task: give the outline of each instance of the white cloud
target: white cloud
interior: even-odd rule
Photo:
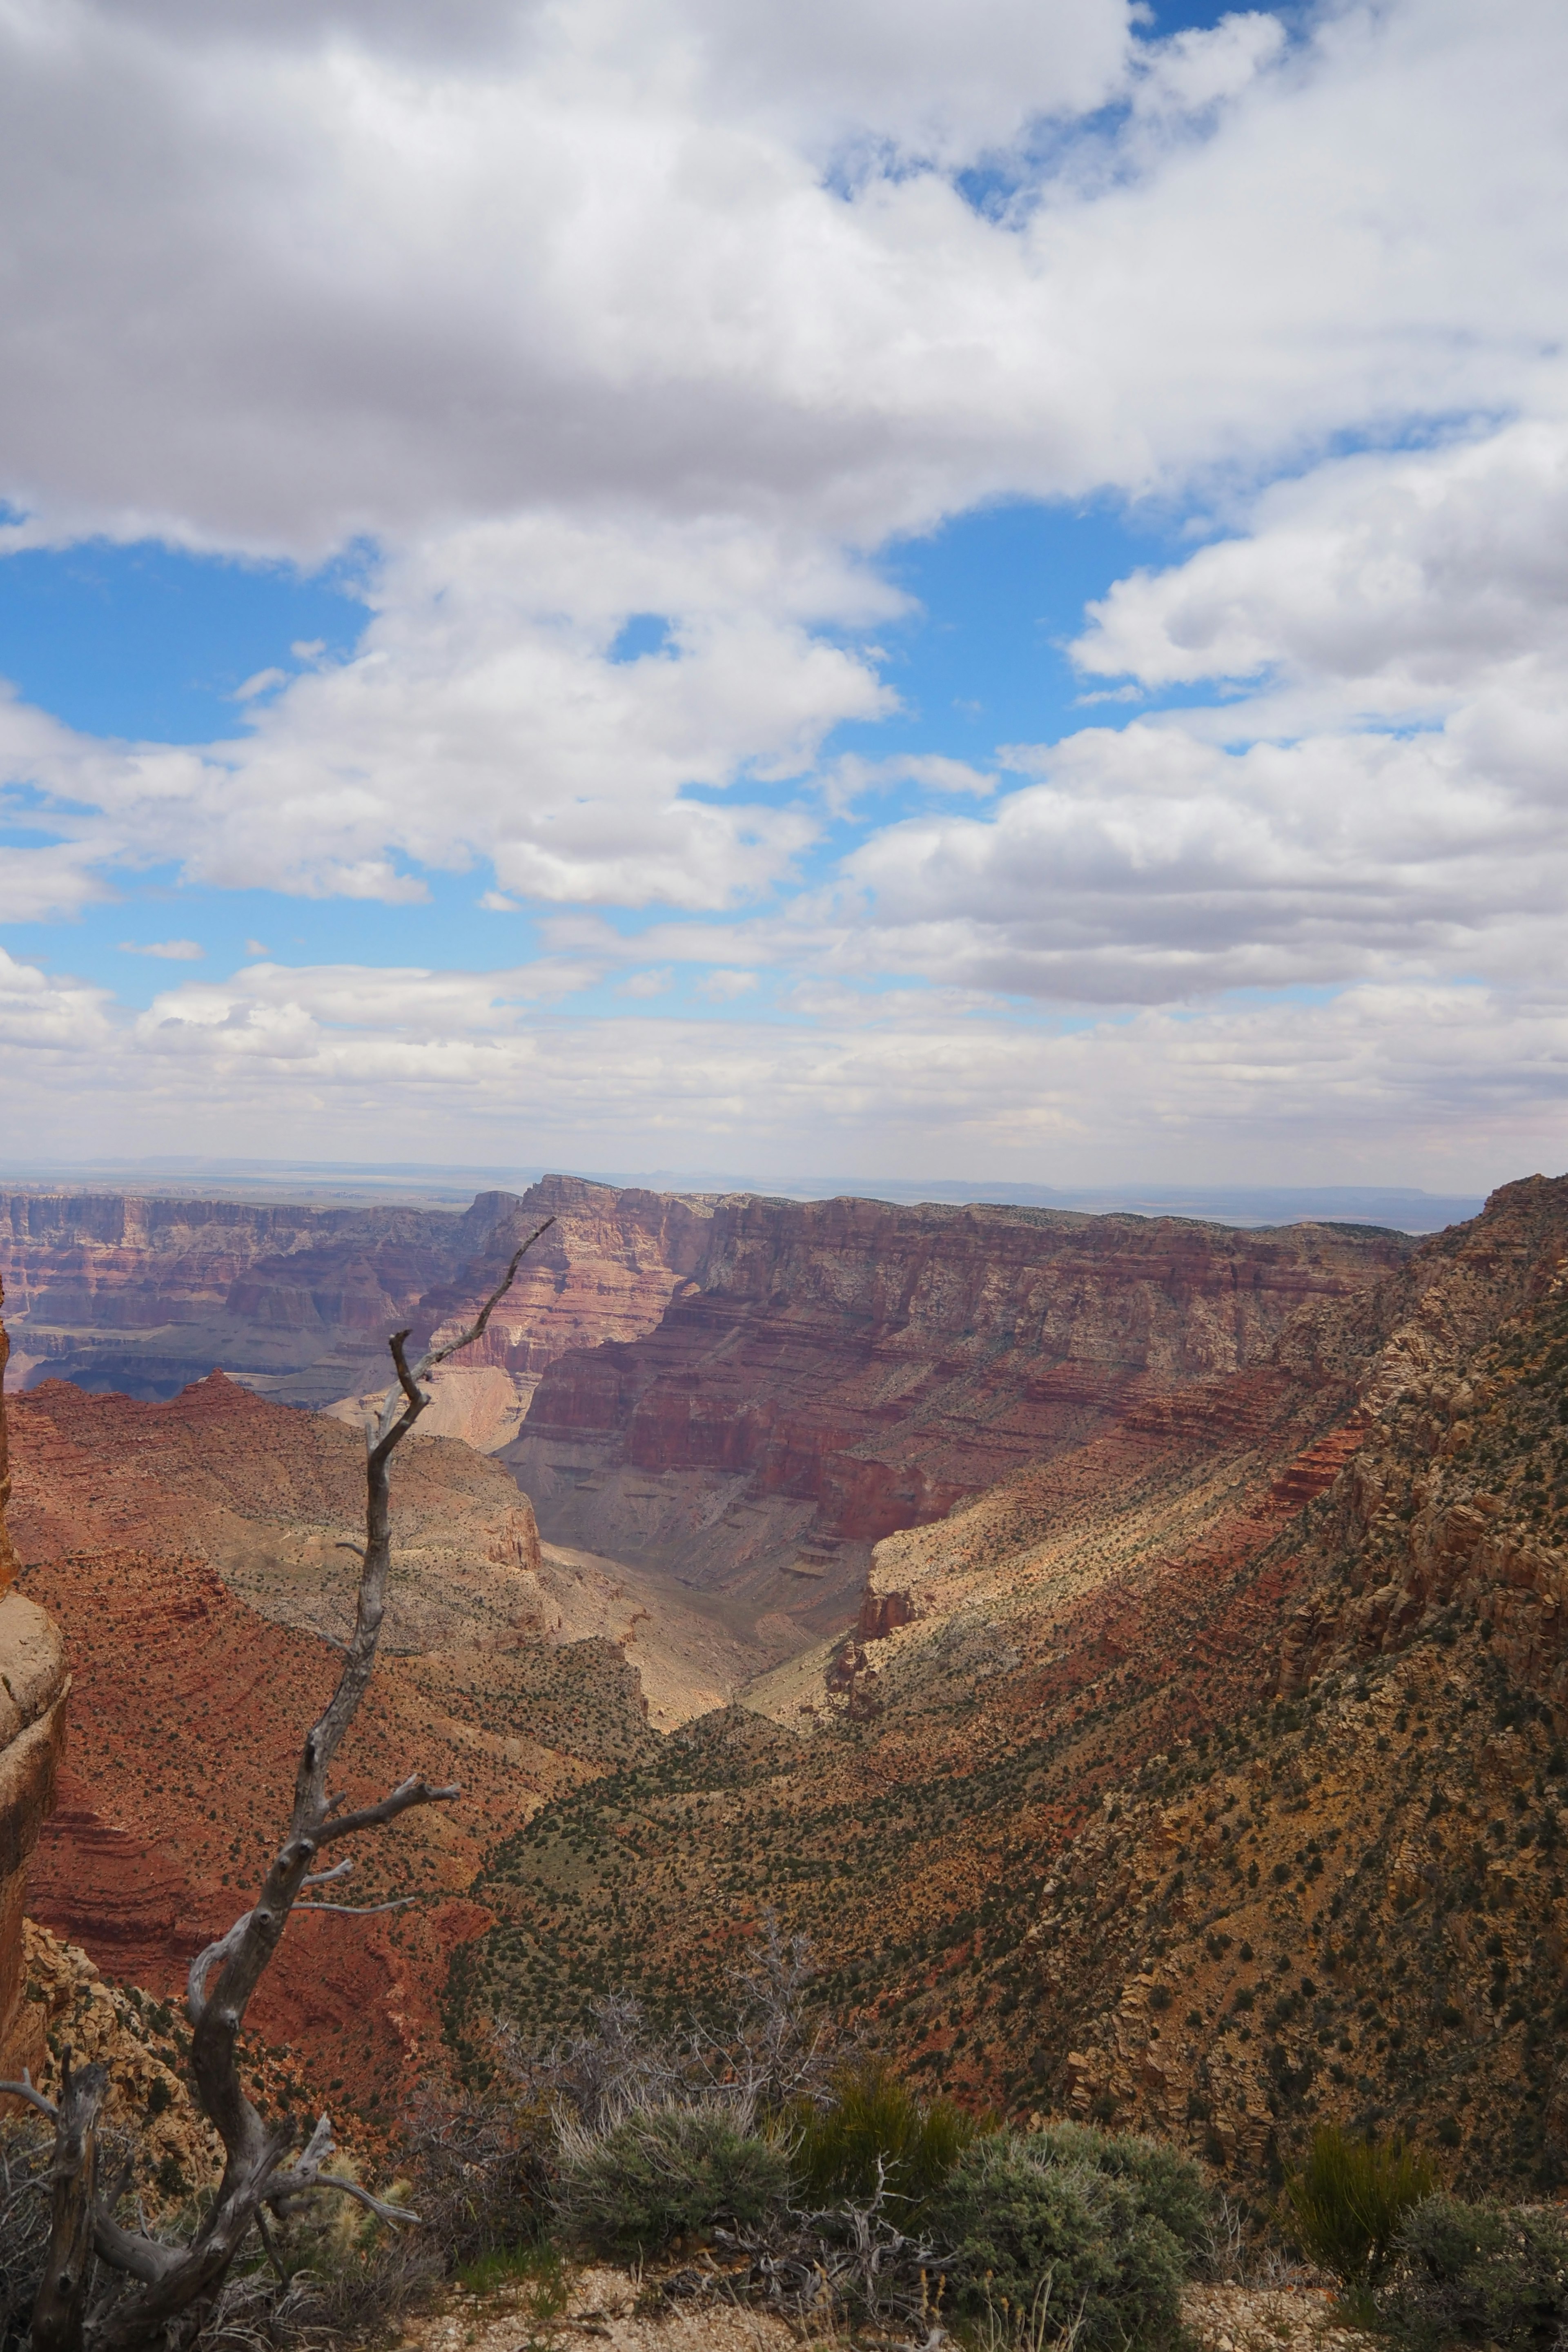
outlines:
[[[1559,315],[1568,260],[1568,17],[1549,0],[1342,0],[1286,36],[1259,11],[1158,44],[1134,38],[1125,0],[483,0],[453,21],[408,4],[0,0],[0,195],[11,228],[0,349],[2,551],[99,531],[312,558],[371,534],[363,642],[341,664],[313,640],[243,687],[249,730],[210,747],[106,744],[0,700],[0,783],[11,782],[0,918],[78,914],[126,867],[172,862],[192,882],[417,904],[436,872],[471,872],[481,907],[545,912],[546,956],[493,974],[259,968],[171,989],[130,1029],[102,995],[7,965],[0,1032],[46,1091],[68,1064],[130,1130],[155,1115],[336,1131],[363,1157],[366,1119],[478,1142],[527,1102],[578,1160],[740,1133],[875,1134],[907,1154],[1058,1151],[1119,1177],[1145,1131],[1175,1155],[1237,1134],[1248,1150],[1387,1150],[1402,1126],[1432,1162],[1560,1137],[1568,729],[1568,404]],[[1087,679],[1212,702],[975,761],[925,749],[825,756],[834,730],[896,709],[870,636],[902,609],[868,551],[987,499],[1109,490],[1205,504],[1229,535],[1100,599],[1076,649]],[[613,975],[634,1000],[695,963],[732,1008],[710,1027],[633,1011],[587,1028],[560,1008]],[[1140,1013],[1064,1035],[997,1008],[997,994]],[[658,659],[610,659],[626,620],[668,616]],[[1339,989],[1332,1005],[1215,1005],[1222,991]],[[635,941],[583,910],[598,904],[663,910]],[[1320,462],[1322,447],[1436,436],[1443,446]],[[872,829],[826,881],[816,866],[837,822]],[[778,970],[781,1020],[754,1022],[744,1001],[763,968]],[[877,826],[876,794],[926,795],[921,814]],[[989,172],[995,217],[967,201],[955,165]]]
[[[1249,465],[1355,421],[1518,402],[1553,377],[1568,215],[1568,144],[1560,136],[1568,24],[1550,0],[1482,13],[1454,0],[1344,5],[1321,15],[1289,57],[1257,13],[1137,58],[1121,0],[734,6],[712,0],[485,10],[483,39],[444,34],[437,62],[392,18],[63,5],[0,11],[0,195],[10,227],[5,372],[6,495],[55,530],[165,529],[204,543],[321,552],[358,530],[420,537],[468,516],[636,505],[690,519],[721,511],[875,540],[992,493],[1174,484],[1194,467]],[[1025,194],[1005,221],[981,218],[942,173],[908,168],[910,146],[953,156],[1011,139],[1027,119],[1094,106],[1121,87],[1137,110],[1123,138],[1048,143],[1038,203],[1027,154],[1002,158]],[[825,148],[860,132],[902,151],[844,194],[821,176]]]
[[[757,800],[746,786],[802,774],[833,724],[885,714],[893,699],[866,658],[816,638],[812,622],[855,625],[898,609],[899,600],[865,570],[810,543],[716,525],[703,529],[567,522],[549,517],[476,527],[389,558],[372,589],[375,609],[353,658],[298,678],[257,713],[250,735],[204,750],[146,745],[122,750],[73,736],[19,705],[0,703],[0,757],[11,773],[67,801],[96,803],[144,857],[176,860],[187,880],[412,903],[426,895],[419,866],[463,870],[476,857],[491,861],[500,890],[557,902],[597,899],[714,909],[770,888],[816,835],[813,812]],[[674,658],[618,664],[608,657],[621,624],[656,585],[671,617]],[[726,793],[724,803],[684,796],[692,784]]]
[[[848,858],[843,889],[797,914],[819,923],[815,951],[843,970],[892,969],[1068,1003],[1157,1003],[1209,996],[1226,989],[1331,983],[1397,973],[1568,971],[1558,912],[1568,892],[1568,835],[1562,824],[1559,779],[1568,757],[1568,708],[1557,705],[1532,731],[1513,724],[1518,713],[1468,714],[1445,730],[1409,736],[1334,733],[1230,752],[1172,724],[1085,730],[1053,747],[1012,747],[1010,761],[1043,779],[1004,797],[987,817],[936,813],[886,828]]]
[[[600,1167],[630,1153],[652,1165],[744,1164],[761,1176],[915,1166],[934,1177],[1013,1176],[1047,1183],[1152,1178],[1199,1181],[1222,1162],[1234,1181],[1289,1171],[1294,1181],[1424,1181],[1436,1189],[1473,1189],[1568,1157],[1568,991],[1418,985],[1352,988],[1328,1004],[1265,1003],[1193,1017],[1156,1010],[1068,1030],[1003,1017],[982,997],[946,990],[863,994],[818,987],[815,1006],[789,1021],[708,1023],[642,1014],[584,1024],[526,999],[522,976],[339,969],[247,972],[223,987],[187,982],[127,1031],[110,1024],[101,994],[0,957],[0,1087],[37,1152],[163,1149],[173,1123],[191,1150],[361,1156],[378,1134],[397,1135],[399,1156],[493,1160],[508,1154]]]
[[[1136,572],[1089,608],[1090,625],[1072,650],[1089,675],[1129,675],[1151,689],[1203,681],[1246,680],[1288,695],[1290,713],[1401,719],[1444,714],[1483,692],[1560,696],[1568,678],[1568,423],[1553,418],[1531,420],[1427,453],[1356,457],[1271,488],[1256,503],[1245,535],[1221,541],[1163,573]],[[1226,724],[1257,726],[1279,707],[1273,699],[1262,709],[1251,702]]]
[[[167,941],[144,943],[124,940],[118,943],[120,951],[176,961],[192,961],[204,959],[205,951],[199,943],[187,940],[172,940]]]
[[[755,989],[759,983],[756,971],[729,968],[718,968],[707,974],[698,984],[698,992],[715,1003],[731,1003]]]

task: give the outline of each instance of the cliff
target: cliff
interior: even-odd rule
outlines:
[[[10,1290],[20,1387],[54,1375],[89,1388],[165,1399],[216,1367],[279,1401],[326,1407],[382,1381],[386,1333],[410,1324],[421,1338],[445,1316],[483,1295],[515,1242],[549,1213],[557,1219],[474,1362],[442,1375],[431,1428],[493,1445],[514,1430],[541,1368],[563,1348],[630,1337],[653,1324],[690,1261],[706,1220],[700,1204],[550,1177],[522,1195],[484,1193],[463,1213],[385,1208],[345,1210],[41,1192],[0,1192],[0,1278]]]
[[[8,1352],[5,1325],[0,1321],[0,2076],[17,2079],[24,2065],[37,2066],[41,2053],[41,2028],[25,2005],[24,1927],[27,1864],[53,1800],[64,1742],[68,1690],[63,1645],[47,1613],[15,1589],[16,1559],[7,1525],[11,1486],[4,1383]]]
[[[508,1460],[532,1497],[545,1535],[750,1598],[825,1631],[854,1612],[873,1544],[894,1530],[943,1518],[956,1504],[1019,1469],[1080,1447],[1159,1394],[1237,1373],[1265,1357],[1291,1317],[1371,1286],[1403,1264],[1413,1244],[1391,1232],[1306,1226],[1248,1234],[1174,1220],[1095,1218],[1022,1209],[900,1208],[856,1199],[803,1204],[744,1196],[718,1202],[694,1276],[677,1289],[657,1327],[633,1340],[565,1351],[544,1370]]]
[[[476,1890],[499,1920],[458,1961],[455,1990],[468,2011],[514,1984],[542,2027],[572,2015],[583,1986],[556,1961],[568,1929],[620,1987],[660,2006],[720,1999],[736,1940],[755,1932],[764,1903],[816,1943],[828,1996],[923,2082],[1016,2114],[1073,2113],[1184,2138],[1250,2194],[1265,2194],[1321,2120],[1417,2134],[1466,2189],[1552,2189],[1568,2179],[1568,2066],[1562,2058],[1568,1836],[1568,1179],[1506,1186],[1472,1224],[1438,1236],[1365,1286],[1301,1303],[1248,1363],[1138,1390],[1079,1444],[1063,1444],[941,1521],[893,1533],[878,1547],[858,1635],[832,1640],[752,1685],[748,1704],[679,1734],[659,1762],[558,1799],[492,1854]]]

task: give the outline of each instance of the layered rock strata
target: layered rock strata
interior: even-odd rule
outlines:
[[[568,1933],[599,1959],[605,1981],[666,2011],[722,1999],[736,1945],[759,1930],[764,1903],[815,1942],[828,1996],[921,2082],[1018,2115],[1065,2113],[1172,2134],[1261,2196],[1323,2121],[1417,2135],[1465,2191],[1554,2190],[1567,2181],[1568,1717],[1563,1708],[1568,1559],[1568,1179],[1506,1186],[1470,1227],[1450,1230],[1367,1288],[1302,1307],[1251,1365],[1141,1396],[1086,1443],[1016,1473],[946,1519],[883,1538],[856,1639],[836,1638],[752,1686],[748,1706],[688,1729],[658,1762],[560,1799],[493,1853],[478,1888],[497,1918],[458,1966],[464,2000],[505,1984],[531,2018],[564,2022],[583,2000],[582,1974],[562,1966]]]
[[[297,1206],[63,1193],[0,1192],[0,1277],[10,1289],[21,1386],[53,1375],[145,1398],[166,1398],[216,1367],[284,1402],[325,1407],[383,1385],[386,1333],[411,1324],[418,1339],[483,1296],[519,1239],[549,1214],[556,1219],[475,1356],[440,1376],[430,1429],[490,1446],[512,1433],[542,1366],[564,1348],[629,1338],[652,1326],[699,1254],[707,1219],[704,1203],[550,1177],[523,1194],[482,1193],[466,1213],[383,1208],[325,1210]]]
[[[7,1527],[11,1486],[4,1388],[7,1354],[5,1327],[0,1321],[0,2076],[17,2079],[24,2065],[37,2066],[41,2054],[41,2028],[24,2002],[25,1971],[23,1942],[27,1864],[54,1798],[58,1770],[64,1746],[68,1681],[60,1635],[46,1612],[15,1588],[16,1558]]]
[[[1249,1234],[1171,1220],[1085,1217],[1022,1209],[899,1208],[854,1199],[805,1204],[742,1197],[716,1203],[701,1262],[644,1337],[563,1353],[544,1371],[509,1461],[533,1498],[545,1535],[763,1601],[825,1632],[854,1612],[873,1545],[894,1530],[942,1519],[961,1501],[1020,1468],[1076,1450],[1157,1396],[1237,1373],[1266,1356],[1292,1316],[1373,1286],[1402,1265],[1413,1244],[1394,1233],[1306,1226]]]

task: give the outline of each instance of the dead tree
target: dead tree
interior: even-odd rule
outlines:
[[[178,2352],[197,2332],[249,2232],[306,2192],[327,2189],[355,2199],[385,2222],[415,2222],[419,2218],[325,2168],[335,2147],[330,2116],[321,2115],[301,2148],[290,2120],[265,2123],[242,2089],[237,2047],[247,2008],[295,1911],[362,1907],[299,1901],[301,1895],[347,1875],[352,1859],[315,1868],[323,1853],[416,1807],[451,1802],[460,1791],[412,1776],[378,1802],[348,1811],[327,1786],[336,1754],[362,1703],[374,1668],[390,1573],[389,1468],[393,1454],[429,1402],[419,1382],[431,1370],[479,1338],[528,1249],[554,1221],[547,1218],[518,1250],[470,1328],[408,1368],[403,1330],[388,1342],[397,1376],[366,1433],[366,1527],[354,1630],[333,1696],[303,1741],[289,1827],[255,1905],[192,1961],[185,2000],[193,2029],[190,2067],[199,2104],[221,2139],[226,2161],[214,2200],[187,2243],[171,2243],[121,2224],[96,2176],[96,2117],[108,2084],[100,2066],[65,2072],[58,2105],[25,2079],[0,2090],[24,2098],[56,2124],[51,2240],[32,2325],[32,2352]],[[92,2307],[88,2301],[89,2254],[130,2284]]]

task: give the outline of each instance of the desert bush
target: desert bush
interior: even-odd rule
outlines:
[[[1426,2348],[1461,2343],[1518,2348],[1555,2347],[1568,2336],[1568,2231],[1561,2215],[1552,2210],[1508,2210],[1493,2205],[1472,2205],[1440,2193],[1414,2207],[1405,2217],[1395,2238],[1388,2279],[1377,2299],[1380,2315],[1398,2336]]]
[[[1188,2263],[1173,2231],[1148,2206],[1133,2171],[1117,2171],[1063,2147],[1064,2133],[1006,2131],[978,2137],[959,2158],[931,2209],[932,2231],[952,2249],[953,2300],[958,2312],[983,2322],[999,2309],[1024,2321],[1047,2299],[1059,2328],[1071,2328],[1083,2352],[1119,2352],[1129,2342],[1156,2349],[1177,2343],[1181,2334],[1180,2296]],[[1083,2136],[1102,2143],[1108,2135]]]
[[[963,2152],[984,2131],[996,2127],[990,2118],[973,2116],[943,2097],[922,2103],[884,2061],[869,2060],[842,2070],[834,2077],[830,2100],[820,2107],[799,2102],[788,2113],[794,2130],[792,2170],[803,2200],[817,2208],[849,2201],[865,2206],[881,2194],[891,2215],[905,2221],[922,2213]]]
[[[1318,2130],[1306,2165],[1286,2180],[1286,2195],[1296,2237],[1307,2256],[1323,2266],[1352,2292],[1374,2288],[1385,2268],[1396,2232],[1407,2213],[1434,2192],[1437,2182],[1432,2160],[1400,2139],[1383,2144],[1352,2138],[1337,2126]]]
[[[456,2093],[430,2084],[417,2096],[405,2122],[398,2158],[407,2175],[408,2198],[425,2226],[420,2234],[441,2247],[448,2265],[458,2268],[491,2253],[536,2243],[550,2226],[557,2168],[555,2117],[547,2100],[526,2081],[512,2079]]]
[[[1032,2136],[1056,2163],[1082,2163],[1131,2184],[1143,2209],[1163,2223],[1190,2259],[1210,2244],[1214,2217],[1212,2195],[1197,2165],[1169,2143],[1130,2133],[1111,2134],[1083,2126],[1064,2122]]]
[[[750,2116],[729,2105],[663,2105],[635,2108],[601,2133],[563,2119],[560,2125],[560,2177],[555,2194],[556,2210],[567,2235],[603,2253],[655,2254],[679,2237],[708,2235],[716,2224],[752,2225],[786,2202],[790,2185],[784,2149],[755,2130]]]

